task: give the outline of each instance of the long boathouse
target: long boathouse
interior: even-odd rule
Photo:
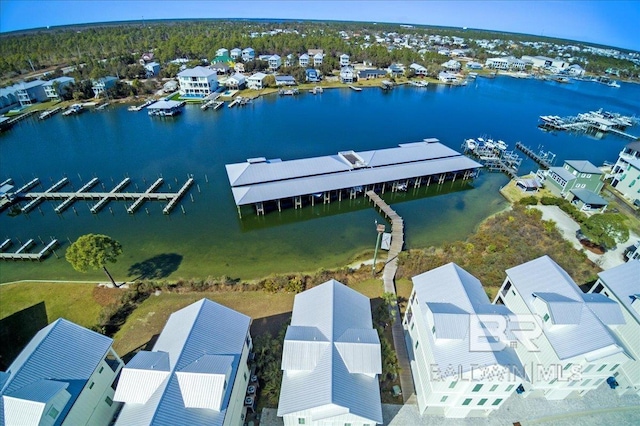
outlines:
[[[284,161],[280,159],[252,158],[243,163],[227,164],[226,169],[238,213],[241,218],[241,206],[254,205],[258,216],[266,211],[290,207],[299,208],[306,204],[327,203],[344,198],[352,199],[369,190],[380,192],[406,190],[410,187],[418,188],[422,185],[441,184],[447,180],[474,178],[476,170],[483,165],[444,145],[433,137],[420,142],[400,144],[398,147],[360,152],[346,151],[333,155]]]

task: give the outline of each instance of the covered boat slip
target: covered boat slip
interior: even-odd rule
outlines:
[[[257,214],[265,214],[264,202],[272,202],[280,211],[283,204],[292,205],[297,208],[308,202],[314,204],[316,198],[327,204],[335,199],[341,201],[343,197],[355,198],[358,193],[371,189],[382,191],[389,190],[393,191],[406,190],[411,185],[415,188],[433,183],[441,183],[449,179],[455,180],[459,176],[464,179],[472,177],[481,164],[442,144],[436,139],[426,139],[421,142],[402,144],[394,148],[358,152],[346,151],[333,155],[285,161],[279,159],[269,160],[262,158],[249,159],[245,162],[225,165],[235,202],[240,214],[240,206],[255,204]]]

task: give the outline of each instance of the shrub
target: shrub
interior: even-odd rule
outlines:
[[[518,204],[524,206],[537,205],[538,203],[538,199],[534,196],[526,196],[528,197],[524,197],[518,201]]]

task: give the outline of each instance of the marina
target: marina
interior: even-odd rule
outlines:
[[[5,252],[6,248],[10,247],[13,243],[11,239],[6,239],[0,247],[0,260],[25,260],[40,261],[47,257],[50,253],[54,252],[55,247],[58,245],[58,240],[52,238],[50,242],[44,245],[44,247],[38,252],[28,252],[36,243],[34,239],[27,240],[19,249],[14,252]]]
[[[84,108],[82,104],[73,104],[63,112],[62,113],[63,116],[77,115],[82,113],[83,111],[84,113]]]
[[[61,111],[62,111],[62,108],[60,107],[55,107],[55,108],[48,110],[44,111],[39,115],[39,119],[42,120],[46,119],[52,116]]]
[[[513,151],[507,151],[507,144],[501,140],[494,140],[490,138],[479,137],[476,139],[465,139],[462,145],[462,148],[465,154],[469,154],[481,160],[483,167],[490,171],[494,171],[503,172],[512,179],[517,177],[517,173],[523,160]]]
[[[22,213],[28,213],[44,201],[62,200],[61,204],[54,208],[55,213],[60,214],[70,207],[77,201],[82,200],[86,201],[99,200],[96,204],[88,209],[93,213],[97,213],[110,201],[134,201],[126,209],[129,214],[133,214],[147,201],[167,201],[167,205],[163,209],[163,214],[168,215],[193,184],[194,180],[191,175],[178,192],[155,192],[164,182],[162,176],[153,182],[145,192],[120,192],[131,182],[128,177],[123,180],[111,192],[91,192],[89,191],[99,183],[99,179],[94,177],[75,192],[61,192],[57,191],[70,183],[66,176],[54,184],[44,192],[27,192],[40,182],[37,178],[24,185],[16,191],[7,193],[7,199],[13,204],[29,200],[27,204],[21,207]]]
[[[138,112],[152,104],[156,102],[154,99],[149,99],[142,104],[138,106],[133,106],[133,105],[128,107],[128,111],[134,112]]]
[[[528,156],[545,169],[549,169],[554,163],[556,155],[549,151],[545,151],[540,148],[538,153],[536,153],[528,147],[521,142],[517,142],[515,147]]]
[[[406,190],[410,186],[417,188],[423,184],[430,185],[432,180],[439,185],[448,180],[454,180],[459,176],[466,180],[473,177],[480,164],[447,147],[433,137],[420,142],[400,144],[399,147],[368,151],[342,151],[335,155],[286,161],[280,159],[252,158],[243,163],[229,164],[225,166],[239,216],[242,217],[240,206],[253,204],[257,215],[264,215],[266,211],[290,207],[301,208],[306,204],[314,205],[316,198],[328,204],[335,200],[340,201],[344,198],[352,199],[369,190],[379,190],[383,195],[386,189],[393,192]]]
[[[627,116],[606,111],[600,109],[596,111],[590,111],[586,113],[581,113],[575,116],[562,117],[556,116],[540,116],[541,123],[539,127],[546,130],[555,130],[587,133],[585,132],[598,133],[611,133],[624,138],[634,140],[639,140],[640,138],[624,131],[626,128],[635,126],[638,122],[638,118],[634,116]]]

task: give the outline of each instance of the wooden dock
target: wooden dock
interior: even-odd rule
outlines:
[[[390,248],[388,252],[388,257],[383,270],[383,275],[384,291],[396,295],[395,284],[395,275],[397,270],[398,256],[404,245],[404,226],[403,219],[379,196],[374,191],[370,190],[365,193],[368,198],[374,203],[384,217],[391,222],[391,233],[392,235]],[[393,341],[400,369],[399,376],[402,392],[403,402],[407,402],[415,392],[403,327],[398,305],[396,304],[392,307],[394,320],[392,326],[392,331]]]
[[[55,248],[58,244],[58,239],[53,239],[42,249],[36,253],[30,253],[24,252],[31,248],[35,243],[34,239],[30,239],[23,244],[19,249],[12,253],[8,253],[4,252],[0,253],[0,260],[35,260],[39,261],[47,257]],[[2,250],[12,244],[11,239],[7,239],[2,244]]]
[[[548,170],[551,166],[551,163],[546,159],[537,154],[520,142],[517,142],[515,147],[531,158],[537,163]]]
[[[164,180],[161,176],[144,192],[120,192],[132,181],[127,177],[109,192],[90,192],[91,189],[99,183],[99,179],[94,177],[77,191],[69,192],[57,192],[70,181],[65,177],[43,192],[25,192],[40,182],[37,177],[11,194],[17,201],[28,200],[27,204],[20,210],[27,213],[44,201],[62,200],[61,204],[54,208],[55,213],[60,213],[72,206],[74,202],[82,200],[86,201],[97,200],[97,203],[90,208],[91,213],[98,213],[110,200],[125,201],[133,201],[132,205],[127,208],[127,212],[132,214],[141,207],[145,201],[167,201],[168,203],[163,209],[163,214],[169,214],[179,201],[188,191],[194,182],[194,178],[190,176],[178,192],[154,192],[163,184]]]

